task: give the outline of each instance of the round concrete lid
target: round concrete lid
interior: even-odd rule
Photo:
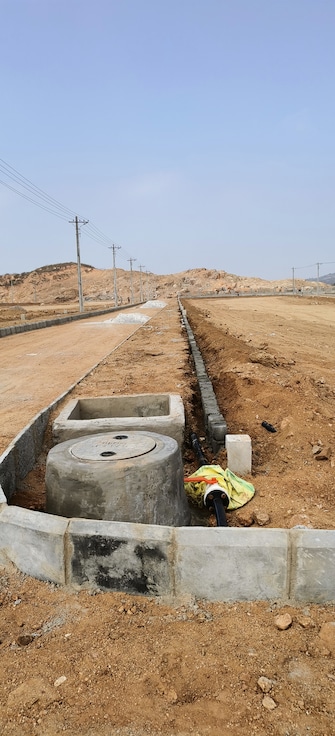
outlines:
[[[148,453],[155,449],[156,445],[155,439],[149,435],[133,432],[118,432],[114,434],[89,437],[87,437],[74,443],[70,449],[70,453],[79,460],[98,461],[112,461],[137,457]]]

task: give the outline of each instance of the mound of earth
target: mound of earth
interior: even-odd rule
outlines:
[[[280,292],[292,289],[292,280],[268,281],[254,277],[243,277],[221,270],[200,268],[169,275],[158,275],[133,269],[132,272],[117,268],[115,273],[117,290],[118,304],[124,304],[143,301],[153,298],[167,298],[179,295],[229,294],[234,293],[247,294],[253,291],[269,291]],[[78,300],[78,281],[77,266],[74,262],[41,267],[33,271],[20,274],[6,274],[0,277],[0,304],[28,304],[38,306],[57,304],[62,305],[75,304]],[[101,270],[82,263],[82,284],[85,308],[89,309],[95,304],[114,304],[114,269]],[[295,289],[306,292],[315,290],[317,284],[301,280],[295,280]],[[332,288],[325,284],[318,284],[323,293]]]

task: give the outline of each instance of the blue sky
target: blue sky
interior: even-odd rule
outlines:
[[[129,268],[128,258],[138,259],[132,264],[161,275],[201,267],[272,279],[290,277],[293,268],[311,265],[296,272],[297,277],[314,276],[317,263],[335,262],[335,100],[334,89],[335,45],[335,0],[15,0],[0,0],[0,31],[1,135],[0,158],[39,188],[90,223],[81,230],[81,261],[102,268],[111,268],[112,256],[107,244],[120,244],[116,259],[118,267]],[[75,234],[64,209],[62,219],[38,208],[0,183],[0,273],[27,271],[46,264],[75,260]],[[91,222],[108,238],[92,239]],[[26,193],[6,175],[2,167],[0,179]],[[320,274],[335,270],[335,264],[320,267]]]

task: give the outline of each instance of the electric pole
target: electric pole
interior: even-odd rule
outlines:
[[[133,280],[132,263],[138,259],[130,258],[129,257],[130,267],[130,283],[131,299],[131,303],[132,305],[134,301],[133,288]]]
[[[84,311],[83,298],[82,282],[81,273],[80,248],[79,233],[79,225],[85,225],[90,221],[86,220],[79,220],[77,215],[74,220],[68,222],[72,223],[70,224],[75,224],[76,230],[76,240],[77,262],[78,288],[79,306],[79,310],[81,313]]]
[[[295,267],[292,267],[292,282],[293,294],[295,294]]]
[[[319,295],[319,290],[320,292],[319,285],[320,287],[319,280],[319,268],[321,264],[319,262],[316,264],[317,268],[317,295]]]
[[[142,275],[142,268],[144,268],[144,266],[142,265],[139,266],[140,274],[140,301],[142,304],[143,300],[143,292]]]
[[[150,273],[147,269],[146,271],[146,299],[149,300],[150,298],[150,283],[149,281]]]
[[[121,246],[117,246],[113,244],[112,246],[108,246],[113,252],[113,271],[114,291],[114,298],[115,306],[118,306],[117,284],[116,264],[115,263],[115,252],[116,250],[121,248]]]

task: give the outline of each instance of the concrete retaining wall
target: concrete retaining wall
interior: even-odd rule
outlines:
[[[212,384],[206,370],[205,364],[200,351],[197,345],[192,331],[188,321],[186,312],[179,299],[179,306],[186,331],[193,359],[199,387],[202,405],[207,440],[214,453],[217,453],[221,448],[225,446],[225,439],[228,429],[226,422],[220,411]]]
[[[67,519],[8,505],[0,487],[0,564],[4,566],[14,563],[19,570],[34,577],[77,589],[81,587],[154,596],[168,596],[177,598],[186,594],[212,601],[274,600],[296,603],[326,603],[335,601],[335,531],[326,530],[294,529],[290,530],[188,527],[179,528],[81,519]]]

